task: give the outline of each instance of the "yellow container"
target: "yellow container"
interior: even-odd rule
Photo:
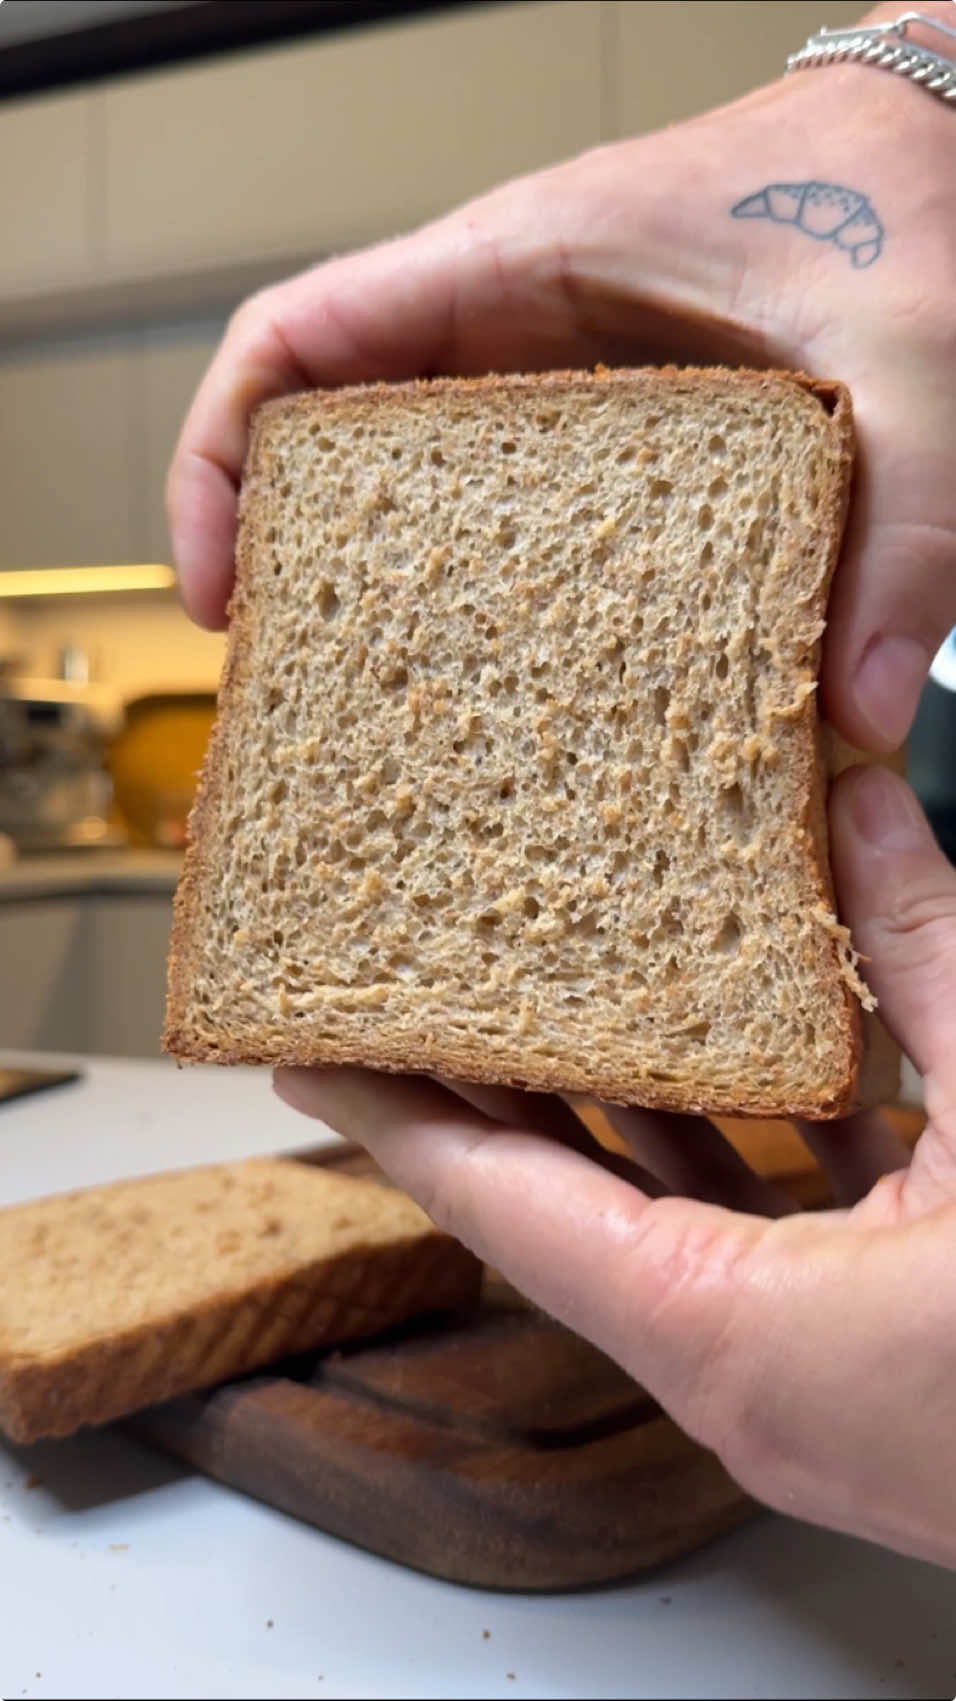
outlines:
[[[187,819],[195,794],[198,775],[215,715],[215,693],[169,693],[136,698],[127,705],[125,723],[110,749],[108,763],[113,781],[115,802],[135,842],[159,848],[181,848],[185,843]]]

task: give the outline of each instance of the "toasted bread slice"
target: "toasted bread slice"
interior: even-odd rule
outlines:
[[[378,1332],[415,1314],[461,1305],[478,1292],[480,1264],[401,1193],[294,1161],[257,1159],[154,1176],[52,1197],[0,1210],[0,1429],[17,1443],[68,1435],[80,1427],[116,1419],[156,1402],[222,1381],[289,1355]]]

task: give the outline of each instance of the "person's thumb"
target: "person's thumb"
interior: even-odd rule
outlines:
[[[956,421],[952,381],[941,349],[926,337],[921,348],[914,329],[910,343],[875,383],[868,374],[854,377],[853,352],[833,367],[851,386],[859,447],[850,524],[829,603],[821,685],[825,713],[847,740],[868,751],[897,749],[907,734],[932,658],[956,620],[956,498],[951,447]]]
[[[904,781],[880,766],[849,769],[836,783],[829,807],[832,857],[841,914],[865,963],[866,976],[878,998],[881,1017],[922,1074],[953,1083],[953,1096],[956,1100],[956,872],[938,846],[916,798]]]

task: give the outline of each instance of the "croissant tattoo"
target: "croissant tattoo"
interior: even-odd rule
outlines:
[[[854,267],[861,269],[875,263],[882,250],[884,232],[881,222],[866,197],[858,192],[838,185],[810,181],[801,183],[775,183],[738,201],[729,211],[734,218],[762,218],[795,225],[814,240],[831,242],[848,254]]]

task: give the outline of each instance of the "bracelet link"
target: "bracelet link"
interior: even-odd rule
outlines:
[[[787,73],[824,66],[836,62],[860,62],[906,77],[956,108],[956,62],[942,53],[918,45],[905,39],[908,24],[919,23],[951,39],[956,47],[956,31],[921,13],[910,10],[888,24],[849,29],[831,29],[824,27],[810,36],[804,46],[787,58]]]

